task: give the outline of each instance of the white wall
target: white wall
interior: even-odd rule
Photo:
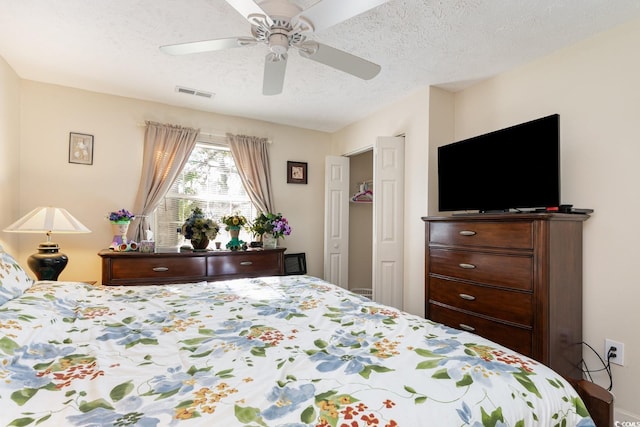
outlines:
[[[14,222],[17,218],[19,211],[18,189],[19,181],[18,165],[19,161],[20,121],[20,81],[18,77],[5,61],[0,57],[0,108],[0,207],[0,230]],[[14,234],[0,232],[0,243],[8,253],[16,254],[18,237]]]
[[[640,211],[640,140],[640,54],[640,19],[525,66],[499,76],[455,95],[455,140],[461,139],[553,113],[559,113],[561,125],[561,190],[563,203],[596,210],[584,226],[584,340],[600,352],[604,352],[604,339],[609,338],[625,343],[625,367],[612,366],[617,409],[633,413],[640,421],[640,400],[637,392],[640,381],[640,340],[637,329],[640,324],[640,276],[638,272],[638,243],[640,233],[634,218]],[[585,346],[584,353],[590,368],[596,369],[601,367]],[[608,386],[608,379],[601,375],[596,375],[597,383]],[[435,170],[430,170],[430,180],[434,179]]]
[[[368,117],[333,134],[333,154],[340,155],[353,153],[372,146],[378,136],[390,136],[405,135],[405,182],[404,251],[405,255],[404,272],[404,310],[419,315],[424,315],[424,224],[420,218],[427,213],[427,176],[429,121],[429,89],[426,88]]]
[[[112,238],[111,229],[106,217],[110,211],[122,208],[132,209],[139,183],[145,120],[199,128],[204,132],[222,134],[226,132],[268,137],[272,142],[270,152],[275,208],[289,219],[294,232],[283,241],[288,252],[306,252],[309,274],[322,276],[323,230],[324,159],[330,148],[330,134],[241,118],[202,112],[30,81],[23,81],[21,92],[22,103],[19,132],[21,152],[19,173],[14,173],[20,180],[19,212],[14,210],[15,219],[37,206],[49,204],[66,208],[93,232],[89,234],[54,236],[54,240],[69,257],[69,264],[60,276],[60,280],[101,280],[101,264],[96,252],[108,246]],[[69,131],[94,135],[94,165],[68,164],[68,147]],[[286,160],[308,162],[308,185],[286,183]],[[44,236],[20,235],[18,257],[23,266]],[[18,123],[18,115],[11,118]],[[13,136],[18,140],[18,131]]]

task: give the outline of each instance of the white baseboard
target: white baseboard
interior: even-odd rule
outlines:
[[[634,414],[619,408],[614,408],[614,427],[640,427],[640,415]]]

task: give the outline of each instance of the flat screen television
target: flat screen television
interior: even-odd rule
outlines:
[[[476,211],[483,212],[528,210],[560,206],[560,148],[559,115],[555,114],[439,147],[438,152],[438,195],[440,211]]]

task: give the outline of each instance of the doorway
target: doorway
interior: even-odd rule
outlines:
[[[350,156],[350,174],[349,178],[351,194],[349,202],[349,261],[348,282],[349,290],[368,297],[372,297],[373,251],[373,199],[374,195],[373,180],[373,148],[364,152]]]
[[[370,233],[371,251],[358,251],[359,242],[356,237],[352,237],[350,224],[356,222],[350,218],[351,202],[354,192],[350,169],[351,157],[347,156],[327,156],[325,167],[325,201],[324,276],[325,280],[347,289],[353,289],[360,285],[350,285],[350,280],[357,280],[357,283],[364,283],[361,278],[355,279],[350,270],[357,272],[358,268],[350,259],[351,252],[358,258],[364,258],[371,252],[371,267],[366,270],[371,272],[370,282],[374,301],[402,309],[403,301],[404,253],[404,137],[378,137],[371,148],[351,155],[361,154],[367,151],[372,151],[373,155],[372,167],[373,195]],[[366,181],[367,175],[358,176],[354,175],[353,182]],[[370,238],[363,238],[364,246]],[[364,158],[355,160],[365,163]],[[367,230],[361,230],[366,234]]]

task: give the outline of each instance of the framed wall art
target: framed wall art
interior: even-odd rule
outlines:
[[[307,163],[303,162],[287,161],[287,183],[302,184],[307,184]]]
[[[71,132],[69,138],[69,163],[92,165],[93,161],[93,157],[94,139],[93,135]]]

